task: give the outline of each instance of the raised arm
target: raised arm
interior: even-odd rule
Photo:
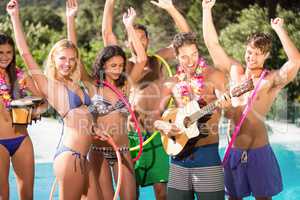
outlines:
[[[18,48],[19,52],[30,72],[32,77],[37,83],[39,87],[40,90],[44,96],[47,96],[47,87],[48,83],[46,78],[31,54],[24,35],[19,15],[19,8],[18,1],[16,0],[11,0],[7,5],[7,12],[9,13],[13,27],[14,34],[17,48]]]
[[[203,21],[202,25],[204,41],[206,46],[213,61],[215,67],[225,72],[225,73],[229,73],[230,71],[231,66],[234,62],[226,53],[219,43],[218,37],[213,21],[212,12],[212,8],[215,4],[215,0],[203,0],[202,2],[203,16]]]
[[[133,8],[129,8],[127,13],[124,13],[123,18],[123,22],[126,28],[126,29],[128,36],[128,40],[132,45],[136,54],[136,61],[128,77],[130,81],[130,83],[134,84],[140,80],[141,76],[147,61],[147,55],[143,46],[139,38],[136,33],[133,25],[136,14],[135,10]]]
[[[158,0],[158,2],[156,1],[152,1],[150,2],[158,7],[163,9],[168,12],[169,15],[171,16],[180,32],[189,32],[191,31],[189,26],[187,22],[183,16],[176,8],[172,2],[172,0]],[[165,59],[174,59],[175,57],[175,53],[173,48],[171,44],[169,47],[163,48],[156,52],[159,55]]]
[[[152,1],[150,2],[158,7],[163,9],[168,12],[169,15],[171,16],[180,32],[190,32],[190,28],[187,22],[183,16],[176,8],[172,2],[172,0],[158,0],[158,2],[154,1]]]
[[[113,25],[113,15],[115,0],[106,0],[103,14],[102,27],[102,36],[104,44],[105,47],[111,45],[117,45],[117,39],[112,29]]]
[[[71,42],[77,46],[77,40],[76,27],[75,18],[77,14],[78,10],[78,4],[77,0],[67,0],[66,3],[66,9],[67,27],[67,34],[68,40],[73,41]],[[90,78],[88,73],[85,68],[83,63],[82,63],[80,59],[81,64],[80,65],[81,80],[89,80]]]
[[[66,3],[66,9],[67,27],[67,36],[68,40],[73,41],[71,42],[77,46],[77,36],[76,31],[75,18],[77,14],[78,10],[78,5],[77,0],[67,0]]]
[[[278,70],[275,74],[274,81],[274,85],[283,87],[294,79],[298,72],[300,67],[300,54],[299,52],[283,27],[284,21],[284,20],[280,18],[275,18],[277,19],[271,20],[271,26],[278,36],[282,44],[284,50],[288,58],[288,61],[282,66],[280,70]]]

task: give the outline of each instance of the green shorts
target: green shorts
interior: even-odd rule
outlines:
[[[163,148],[160,136],[160,132],[147,144],[143,147],[143,151],[141,157],[135,164],[135,172],[137,184],[143,187],[145,186],[152,185],[158,183],[168,182],[169,166],[169,156],[165,152]],[[130,147],[138,146],[139,142],[138,134],[136,132],[130,131],[128,135],[130,144]],[[152,135],[152,133],[143,132],[144,141]],[[136,157],[138,153],[138,150],[134,151],[131,151],[131,156]]]

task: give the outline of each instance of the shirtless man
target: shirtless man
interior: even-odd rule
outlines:
[[[157,112],[161,99],[159,86],[165,78],[164,68],[160,61],[154,56],[148,56],[148,63],[145,67],[143,72],[140,77],[140,81],[133,88],[130,95],[130,102],[134,109],[139,121],[139,123],[145,139],[149,138],[156,130],[153,125],[154,121],[160,118],[159,112]],[[144,147],[142,156],[135,164],[136,181],[138,186],[144,186],[153,185],[156,198],[160,200],[166,199],[166,182],[168,181],[169,165],[169,157],[163,150],[160,137],[158,135],[148,144]],[[112,30],[114,0],[107,0],[105,6],[102,27],[103,40],[105,45],[116,44],[117,40]],[[187,32],[190,30],[188,25],[183,17],[174,6],[171,0],[159,0],[158,2],[154,1],[151,1],[153,4],[165,10],[170,14],[178,28],[182,32]],[[149,43],[149,36],[145,26],[138,24],[135,27],[136,32],[146,51]],[[156,51],[156,54],[164,59],[174,59],[175,57],[174,49],[170,46]],[[132,52],[132,56],[127,68],[128,73],[132,70],[133,65],[136,61],[136,55],[129,40],[129,46]],[[138,140],[137,135],[134,131],[130,131],[129,136],[132,146],[138,145]],[[137,152],[131,152],[134,157]],[[132,123],[131,127],[134,127]]]
[[[231,200],[241,199],[252,194],[257,199],[270,199],[275,195],[282,191],[282,181],[279,167],[274,154],[269,144],[267,130],[264,124],[265,117],[281,89],[294,79],[299,69],[300,61],[300,54],[289,37],[283,26],[283,21],[280,17],[271,21],[271,26],[278,36],[288,57],[288,61],[278,70],[268,71],[259,88],[251,110],[241,128],[227,162],[225,164],[225,181],[226,191]],[[253,78],[255,86],[264,69],[264,64],[269,55],[271,47],[271,41],[270,37],[262,33],[258,33],[251,35],[248,39],[246,44],[245,61],[245,71],[242,65],[228,56],[218,42],[218,37],[213,22],[211,10],[215,3],[215,0],[202,0],[203,14],[203,31],[205,43],[213,60],[215,66],[226,73],[230,74],[231,79],[237,83],[244,79]],[[238,100],[238,105],[226,113],[232,120],[234,124],[238,123],[243,111],[245,107],[245,100],[249,97],[249,93]]]
[[[201,119],[198,122],[198,127],[204,127],[205,129],[199,128],[200,133],[199,137],[190,139],[192,142],[187,144],[188,150],[183,150],[180,156],[173,156],[171,159],[171,164],[169,176],[168,191],[168,199],[173,200],[193,200],[195,194],[198,199],[206,200],[210,199],[221,200],[225,199],[224,186],[223,171],[220,158],[218,151],[218,144],[219,140],[218,131],[218,125],[220,117],[220,109],[218,109],[209,117],[205,117],[207,120]],[[197,100],[200,105],[204,103],[209,104],[217,99],[217,91],[225,91],[226,80],[224,74],[220,71],[207,65],[204,60],[199,54],[195,34],[191,33],[178,33],[173,40],[173,46],[175,50],[179,64],[176,75],[162,83],[162,95],[165,99],[161,101],[163,109],[170,98],[173,97],[178,108],[182,107],[192,100]],[[171,135],[179,134],[179,131],[175,124],[171,124],[158,120],[155,123],[155,127],[162,130],[164,134]],[[230,103],[228,95],[223,95],[219,106],[226,109]]]

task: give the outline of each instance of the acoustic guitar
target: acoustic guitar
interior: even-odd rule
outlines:
[[[165,150],[167,154],[173,156],[177,155],[182,151],[189,140],[198,136],[199,136],[200,132],[198,128],[197,121],[206,115],[211,114],[216,109],[218,104],[218,100],[215,101],[205,106],[200,108],[198,101],[192,100],[188,104],[181,108],[170,108],[165,111],[162,116],[161,120],[162,120],[164,124],[157,123],[157,128],[165,126],[165,122],[175,124],[179,128],[180,132],[175,135],[170,135],[162,132],[161,137],[162,143]],[[235,87],[229,93],[230,98],[234,97],[238,97],[245,93],[254,89],[253,81],[250,79]]]

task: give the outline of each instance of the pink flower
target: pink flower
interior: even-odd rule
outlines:
[[[22,78],[24,74],[23,70],[22,70],[18,68],[16,70],[16,74],[18,79]]]
[[[204,85],[203,81],[202,81],[198,79],[193,79],[192,82],[192,86],[198,88],[202,88]]]
[[[189,93],[189,88],[186,82],[181,82],[177,84],[178,89],[181,96],[187,96]]]

